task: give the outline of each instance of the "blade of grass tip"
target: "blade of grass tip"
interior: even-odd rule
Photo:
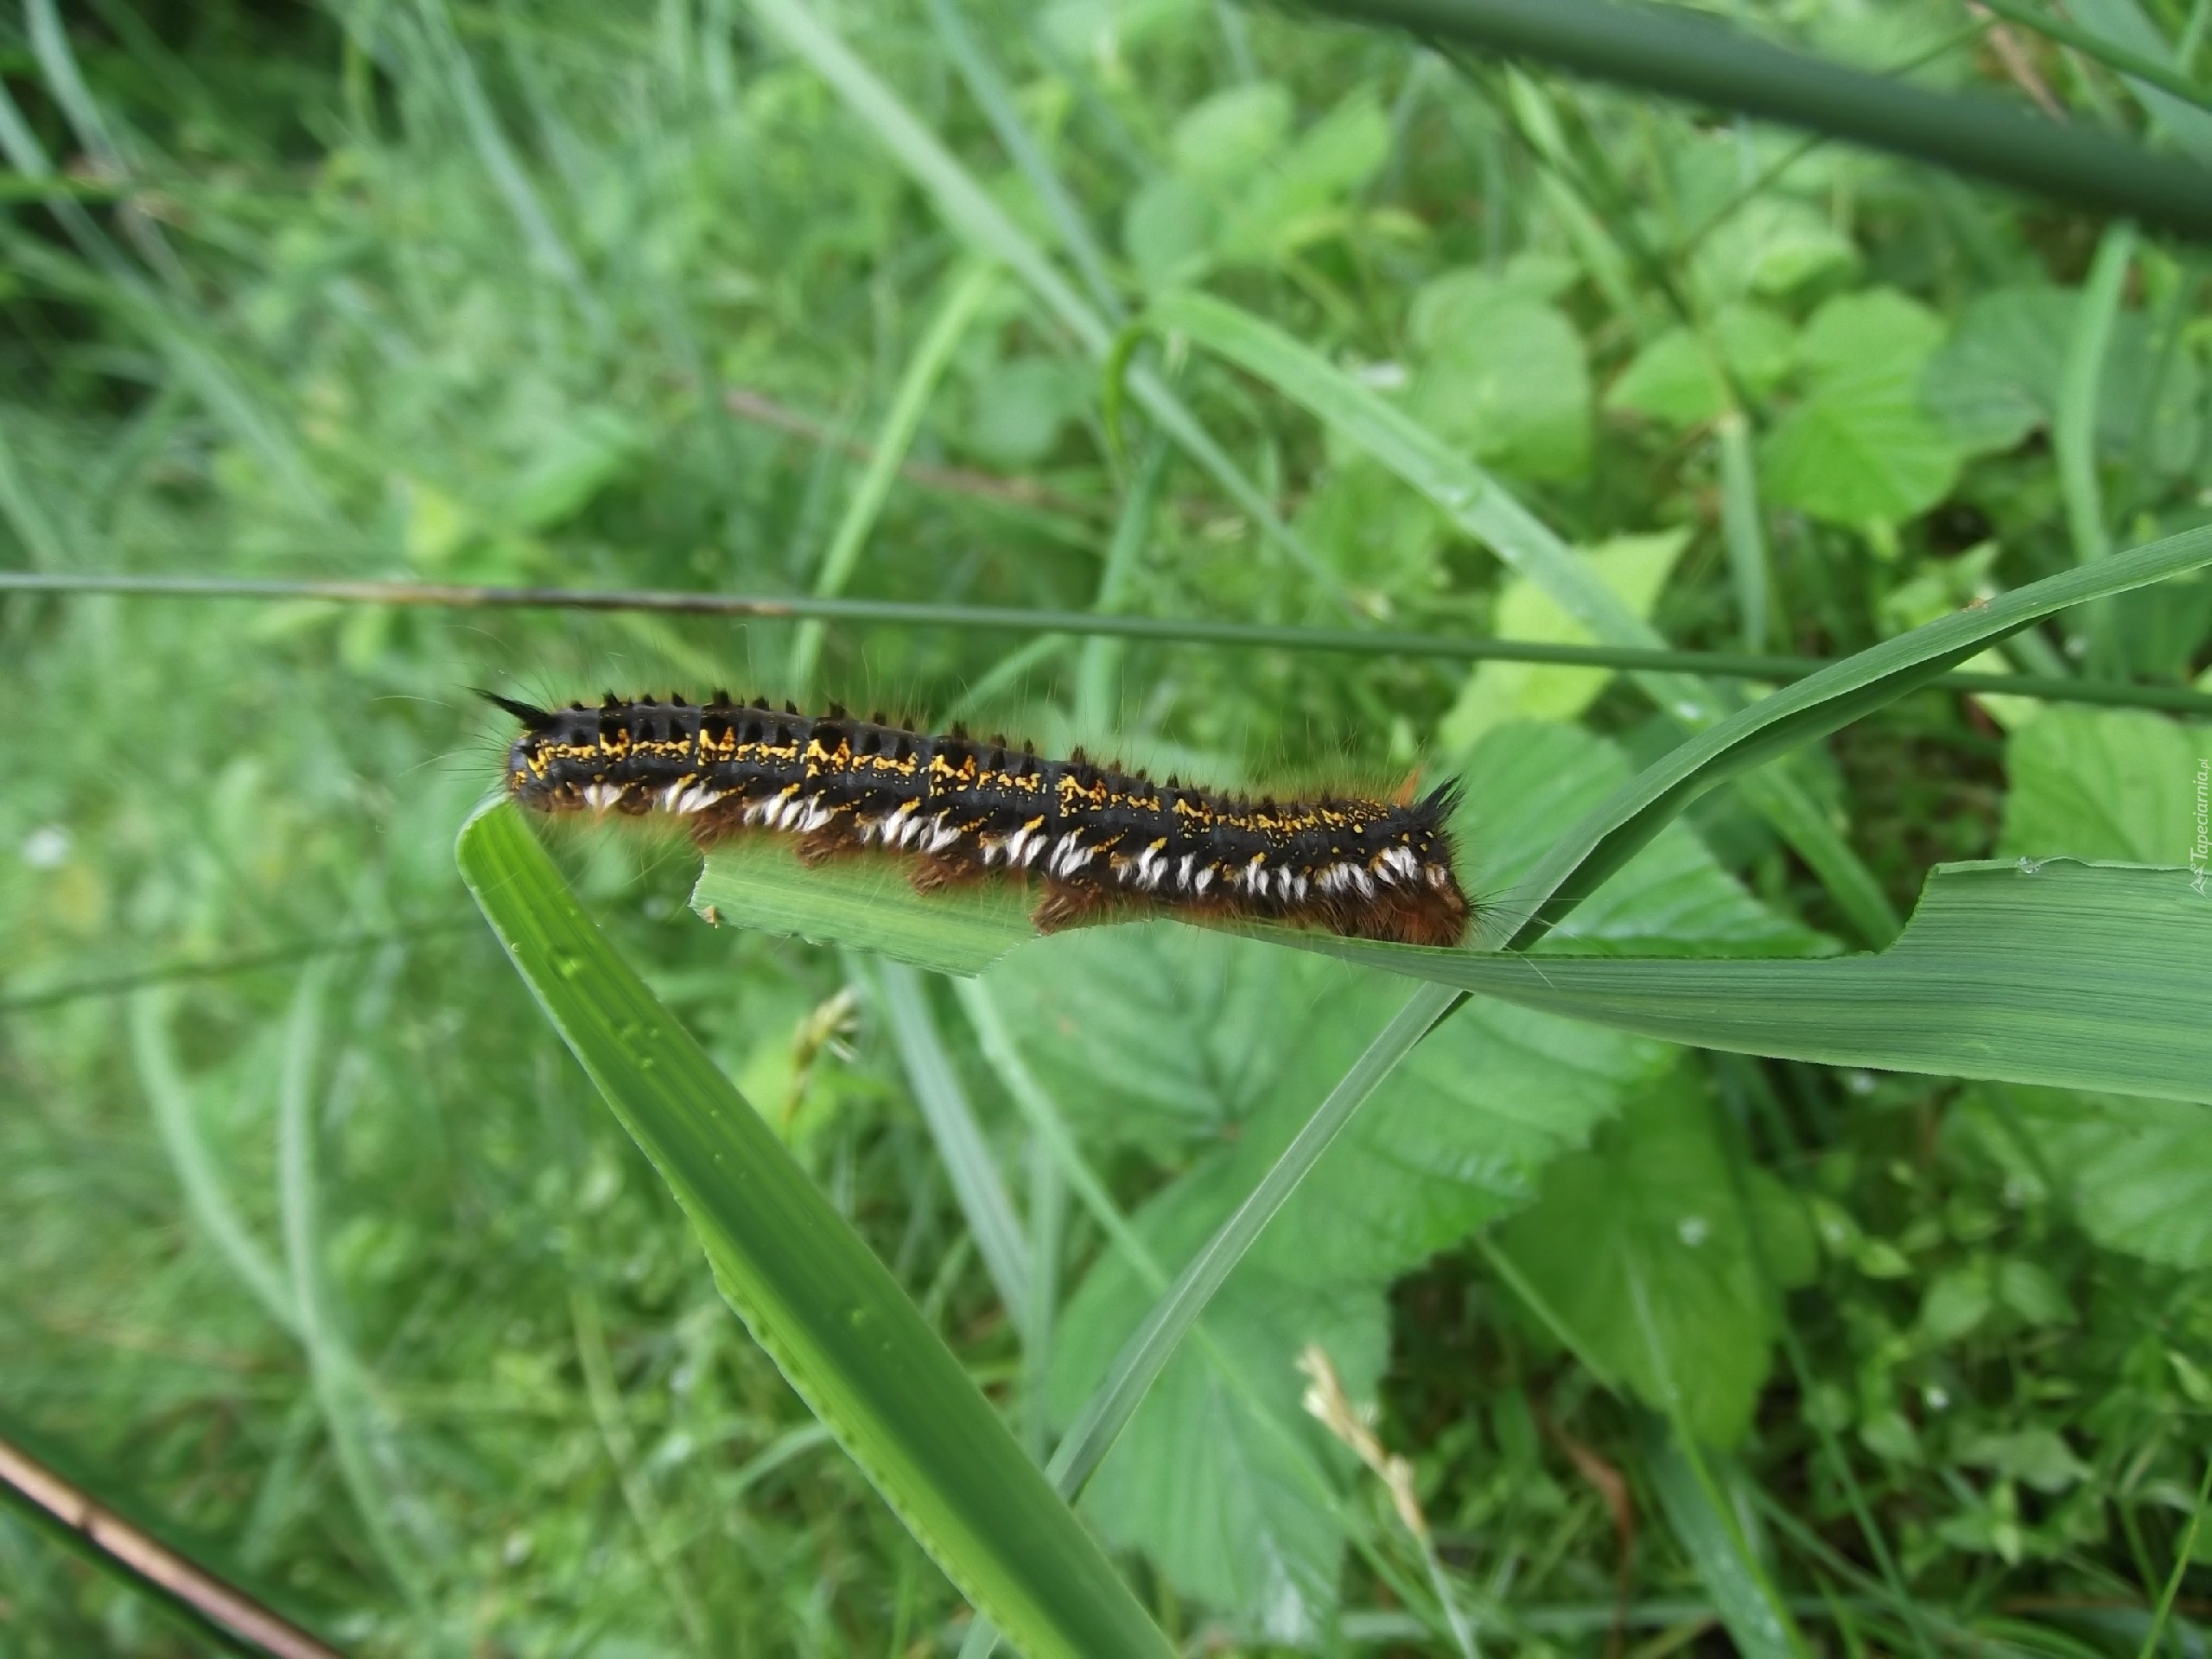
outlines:
[[[166,1154],[177,1174],[191,1217],[248,1293],[280,1326],[296,1336],[301,1333],[300,1319],[291,1290],[274,1261],[254,1237],[234,1204],[213,1154],[202,1135],[190,1090],[181,1072],[168,1036],[169,996],[149,989],[131,997],[127,1017],[130,1052]]]
[[[1008,1316],[1026,1324],[1032,1268],[1027,1239],[996,1164],[938,1030],[918,972],[904,963],[886,960],[866,965],[857,957],[847,957],[847,973],[875,991],[874,1000],[889,1026],[912,1090],[942,1160],[967,1224]]]
[[[1311,8],[1363,24],[1401,27],[1427,41],[1459,41],[1492,52],[1535,57],[1576,73],[1821,132],[2063,201],[2101,215],[2125,215],[2196,238],[2212,238],[2212,194],[2204,168],[2114,135],[2065,125],[1987,95],[1945,93],[1794,52],[1681,7],[1592,3],[1588,0],[1306,0]]]
[[[1019,110],[1002,76],[970,32],[957,0],[928,0],[929,15],[943,45],[1004,149],[1046,210],[1068,257],[1073,262],[1098,312],[1117,327],[1123,320],[1123,308],[1113,285],[1107,260],[1079,205],[1063,183]]]
[[[1166,1659],[1172,1650],[1093,1540],[1030,1461],[969,1376],[880,1262],[822,1196],[778,1138],[587,918],[517,811],[498,803],[480,810],[461,831],[455,851],[464,880],[545,1016],[674,1193],[703,1244],[721,1292],[785,1376],[964,1595],[1035,1659]]]
[[[2139,1653],[2139,1659],[2153,1659],[2159,1650],[2189,1566],[2195,1558],[2196,1542],[2212,1497],[2212,1458],[2208,1458],[2196,1499],[2176,1547],[2173,1567],[2165,1582]]]
[[[1597,639],[1610,645],[1664,649],[1665,639],[1605,586],[1586,563],[1496,480],[1402,410],[1267,321],[1211,296],[1178,292],[1160,296],[1147,313],[1145,326],[1180,332],[1272,386],[1382,463],[1433,503],[1464,532],[1492,550],[1509,568],[1529,580]],[[1822,808],[1796,780],[1777,769],[1745,777],[1744,794],[1801,855],[1870,943],[1886,944],[1902,925],[1878,881],[1845,842]],[[1735,697],[1689,674],[1642,671],[1634,679],[1665,715],[1694,730],[1725,718],[1738,705]]]
[[[651,1490],[639,1469],[635,1440],[626,1415],[607,1349],[599,1302],[588,1285],[572,1277],[569,1298],[575,1344],[590,1408],[607,1456],[615,1472],[618,1487],[651,1564],[695,1652],[708,1653],[714,1644],[700,1604],[677,1554],[666,1541],[664,1524]]]
[[[996,268],[988,263],[970,261],[957,268],[947,283],[944,297],[906,365],[874,440],[869,461],[855,485],[817,574],[814,590],[818,596],[831,597],[842,592],[873,531],[937,386],[959,344],[990,297],[996,282]],[[808,693],[823,642],[823,623],[813,620],[802,624],[793,644],[789,676],[795,696],[803,700]]]
[[[890,88],[798,0],[748,0],[764,25],[827,81],[925,192],[954,232],[1015,274],[1096,362],[1107,362],[1116,342],[1115,326],[1085,302],[1039,246],[1024,233],[937,137],[912,115]],[[1184,451],[1211,475],[1236,505],[1340,607],[1350,605],[1341,581],[1212,438],[1164,380],[1147,367],[1131,368],[1127,383],[1136,401]]]
[[[1721,478],[1721,525],[1737,594],[1741,625],[1739,632],[1745,650],[1755,652],[1764,651],[1770,600],[1768,552],[1763,529],[1748,422],[1739,409],[1729,409],[1714,424]]]
[[[310,1383],[321,1409],[344,1484],[369,1535],[372,1548],[409,1602],[419,1612],[427,1605],[415,1562],[394,1524],[391,1504],[377,1461],[372,1415],[375,1409],[364,1375],[340,1328],[337,1311],[325,1276],[315,1144],[316,1138],[314,1081],[320,1046],[321,1007],[332,975],[327,961],[313,963],[302,974],[289,1020],[279,1086],[277,1186],[292,1302],[297,1311],[299,1337],[308,1357]]]
[[[1183,1338],[1274,1216],[1381,1082],[1436,1024],[1459,1006],[1462,995],[1440,985],[1422,985],[1336,1085],[1235,1212],[1224,1221],[1124,1344],[1100,1386],[1087,1401],[1054,1453],[1048,1472],[1058,1490],[1071,1496],[1080,1491],[1127,1423]]]

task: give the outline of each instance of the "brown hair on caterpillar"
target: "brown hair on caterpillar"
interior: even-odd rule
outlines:
[[[702,847],[754,828],[796,836],[798,857],[810,863],[875,846],[916,861],[909,879],[922,892],[997,871],[1042,884],[1033,921],[1048,932],[1135,907],[1198,918],[1249,918],[1318,927],[1351,937],[1445,947],[1464,941],[1471,908],[1456,875],[1448,822],[1459,798],[1456,781],[1407,802],[1338,796],[1255,800],[1170,779],[1164,784],[1073,753],[1064,761],[955,728],[942,736],[851,716],[834,703],[819,717],[716,693],[702,704],[644,698],[549,709],[483,693],[524,724],[508,752],[505,787],[517,803],[533,810],[662,816],[683,820]]]

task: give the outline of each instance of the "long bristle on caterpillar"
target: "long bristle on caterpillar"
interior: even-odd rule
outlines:
[[[998,872],[1042,887],[1032,919],[1043,932],[1144,909],[1205,919],[1256,918],[1317,927],[1346,936],[1433,946],[1459,945],[1467,932],[1471,907],[1456,874],[1449,822],[1459,798],[1456,782],[1399,802],[1351,796],[1255,800],[1170,779],[1165,784],[1075,754],[1062,761],[997,738],[980,741],[958,727],[938,735],[852,716],[834,704],[821,716],[717,694],[704,702],[617,698],[551,710],[484,693],[524,726],[508,750],[505,786],[516,803],[537,811],[662,816],[683,822],[702,847],[751,830],[791,836],[804,862],[875,849],[909,859],[911,881],[924,891]]]

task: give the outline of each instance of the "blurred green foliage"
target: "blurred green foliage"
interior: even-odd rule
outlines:
[[[503,737],[467,691],[784,686],[797,631],[645,620],[15,597],[1,603],[0,1406],[349,1649],[385,1653],[947,1652],[966,1617],[955,1595],[730,1318],[674,1208],[473,920],[449,850]],[[2175,1564],[2212,1436],[2212,1122],[2197,1108],[1708,1057],[1496,1005],[1471,1005],[1414,1051],[1245,1261],[1106,1462],[1084,1504],[1171,1633],[1193,1644],[1452,1652],[1451,1622],[1385,1487],[1300,1407],[1300,1351],[1318,1343],[1411,1476],[1446,1591],[1493,1643],[1594,1652],[1621,1622],[1666,1645],[1745,1617],[1715,1577],[1715,1515],[1824,1648],[2134,1653]],[[8,565],[804,591],[814,587],[910,364],[969,251],[841,97],[734,3],[30,4],[2,23],[0,560]],[[1007,151],[930,7],[820,8],[1028,236],[1103,272],[1119,306],[1201,285],[1272,321],[1504,477],[1674,644],[1731,646],[1746,629],[1723,518],[1748,512],[1778,648],[1839,655],[2075,561],[2053,456],[2095,227],[1913,168],[1401,41],[1195,0],[962,8],[1073,226]],[[1402,995],[1353,969],[1166,925],[1075,936],[984,978],[1014,1047],[994,1052],[950,995],[924,998],[1049,1275],[1043,1314],[1003,1305],[915,1099],[880,995],[833,953],[694,920],[689,852],[641,835],[561,842],[587,901],[1040,1449],[1181,1262],[1262,1173]],[[1090,742],[1213,779],[1398,780],[1425,760],[1481,779],[1468,861],[1491,893],[1672,731],[1631,686],[1585,671],[875,632],[829,633],[815,684],[931,718],[972,699],[1046,744]],[[1156,502],[1107,446],[1096,365],[1020,283],[1002,276],[949,358],[845,587],[878,595],[1334,623],[1343,606],[1185,454],[1167,447]],[[1804,774],[1899,907],[1935,861],[2000,854],[2189,862],[2209,737],[2164,719],[1921,694],[1828,744]],[[1582,637],[1431,507],[1261,387],[1166,342],[1162,372],[1357,606],[1408,627]],[[2141,244],[2077,416],[2115,546],[2204,522],[2208,332],[2199,255]],[[1729,794],[1675,826],[1580,914],[1586,949],[1803,956],[1855,944],[1848,912]],[[1816,50],[2185,137],[2190,113],[2025,32],[1906,0],[1718,7]],[[192,1651],[162,1615],[0,1511],[0,1649],[27,1656]],[[2181,682],[2206,671],[2212,587],[2200,579],[2119,601],[2110,641],[2043,630],[1988,661]],[[2177,3],[2099,0],[2083,26],[2162,53],[2202,32]],[[1035,1109],[1062,1116],[1105,1211],[1040,1151]],[[145,989],[6,1007],[58,987],[173,968]],[[2197,1566],[2167,1628],[2202,1647],[2212,1583]],[[251,972],[193,968],[296,944],[328,949]],[[1749,428],[1751,501],[1723,467],[1730,423]]]

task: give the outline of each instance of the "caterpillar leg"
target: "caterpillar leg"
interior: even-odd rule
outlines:
[[[1048,934],[1108,919],[1124,906],[1114,895],[1100,888],[1047,881],[1044,893],[1032,912],[1031,921],[1039,932]]]
[[[908,872],[908,883],[918,893],[927,895],[951,887],[979,879],[981,871],[971,864],[932,855],[925,855],[912,861]]]

